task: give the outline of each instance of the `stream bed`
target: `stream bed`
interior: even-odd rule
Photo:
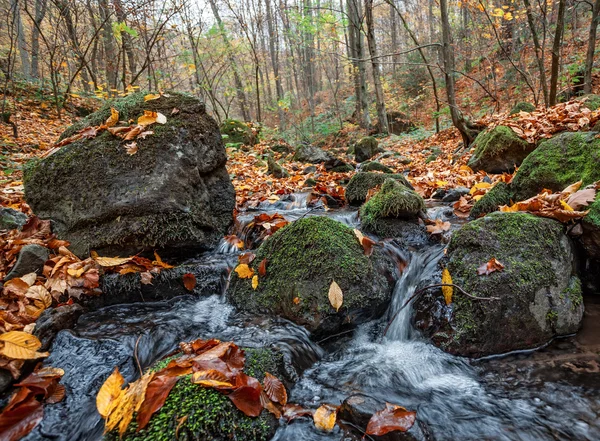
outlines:
[[[541,350],[479,360],[464,359],[445,353],[425,340],[411,327],[411,307],[400,309],[419,284],[433,275],[444,250],[443,245],[434,245],[415,250],[400,250],[407,264],[395,287],[389,310],[382,318],[362,325],[352,333],[340,337],[335,341],[313,342],[305,329],[286,320],[243,316],[226,302],[223,289],[207,297],[182,296],[168,301],[111,306],[82,315],[74,329],[62,331],[57,335],[45,364],[66,370],[62,382],[68,390],[64,402],[46,406],[44,420],[25,440],[92,441],[102,439],[103,423],[95,408],[95,397],[99,387],[117,365],[128,381],[136,379],[140,371],[175,349],[179,342],[200,338],[216,338],[235,341],[241,347],[275,347],[282,352],[297,380],[289,394],[289,401],[314,408],[324,403],[339,404],[350,395],[360,393],[415,410],[423,427],[421,438],[431,440],[600,440],[600,375],[598,330],[599,306],[588,301],[584,328],[577,336],[557,340]],[[337,426],[331,434],[318,431],[309,419],[297,419],[286,425],[283,419],[274,439],[278,441],[349,440]],[[268,208],[293,220],[305,215],[329,215],[355,228],[359,223],[355,212],[307,211],[305,200],[298,199]],[[211,261],[235,265],[235,252],[224,243],[215,254],[205,257]],[[443,216],[445,207],[431,208],[431,217]]]

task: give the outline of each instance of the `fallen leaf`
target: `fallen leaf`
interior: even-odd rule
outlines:
[[[153,276],[149,271],[145,271],[140,273],[140,278],[141,284],[146,285],[150,285],[152,284]]]
[[[261,277],[265,277],[267,272],[267,264],[268,262],[266,258],[260,262],[258,269],[258,272]]]
[[[478,267],[477,271],[478,275],[488,275],[492,273],[497,271],[501,271],[504,269],[504,265],[495,258],[492,257],[488,262]]]
[[[152,262],[153,264],[161,267],[165,269],[171,269],[175,267],[172,265],[170,265],[162,261],[162,260],[156,251],[154,253],[155,261]]]
[[[452,303],[453,291],[453,286],[442,286],[442,291],[445,301],[446,305],[450,305]],[[444,268],[442,275],[442,284],[449,285],[453,284],[452,278],[448,269]]]
[[[136,142],[135,141],[128,144],[125,144],[124,147],[128,155],[134,155],[138,150],[138,146]]]
[[[313,416],[314,423],[316,428],[323,431],[328,432],[332,431],[336,423],[338,407],[330,404],[324,404],[318,408],[315,412]]]
[[[148,94],[144,96],[144,101],[149,101],[158,99],[162,96],[159,94]]]
[[[102,385],[96,397],[96,406],[99,413],[103,418],[107,418],[114,407],[122,392],[122,387],[125,381],[117,367],[113,372]]]
[[[158,112],[151,111],[145,110],[144,115],[139,117],[137,123],[140,126],[147,126],[155,123],[164,124],[167,122],[166,116]]]
[[[0,354],[10,359],[25,360],[30,360],[46,357],[50,354],[46,352],[42,353],[36,351],[41,347],[41,343],[37,337],[22,331],[11,331],[1,334],[0,335],[0,342],[4,343],[0,350]]]
[[[183,283],[185,288],[189,291],[193,291],[196,285],[196,278],[194,274],[190,273],[187,273],[183,275]]]
[[[252,278],[252,287],[255,291],[256,290],[259,284],[259,282],[258,275],[254,275]]]
[[[234,271],[237,273],[240,278],[244,279],[248,278],[252,278],[254,274],[254,271],[246,264],[241,264],[236,267]]]
[[[104,267],[112,267],[122,265],[133,260],[133,256],[124,258],[118,257],[106,257],[100,256],[93,250],[90,254],[93,260],[101,266]]]
[[[596,197],[596,188],[586,188],[576,192],[569,196],[566,202],[574,211],[579,211],[583,208],[587,207],[591,203],[593,203]]]
[[[426,229],[429,233],[433,235],[437,234],[441,234],[449,230],[451,226],[450,222],[445,222],[439,219],[435,219],[435,223],[432,225],[427,225]]]
[[[393,431],[397,431],[406,432],[413,426],[416,420],[416,412],[407,410],[403,407],[386,403],[386,407],[382,410],[375,413],[371,418],[368,423],[366,430],[366,435],[382,436]]]
[[[329,301],[333,308],[338,312],[341,307],[343,303],[343,294],[341,289],[338,284],[333,280],[330,286],[328,295]]]
[[[115,109],[111,107],[111,114],[109,118],[106,121],[104,125],[108,128],[115,126],[118,123],[119,119],[119,112]]]
[[[287,404],[287,393],[284,385],[278,378],[267,372],[263,381],[264,386],[264,390],[269,399],[280,404],[284,406]]]

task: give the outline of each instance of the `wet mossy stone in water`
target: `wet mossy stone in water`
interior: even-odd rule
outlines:
[[[533,104],[526,102],[520,102],[516,104],[515,104],[508,114],[512,115],[517,114],[521,112],[525,112],[530,113],[536,110],[536,108]]]
[[[423,198],[417,193],[393,179],[389,178],[384,181],[380,190],[374,195],[361,207],[360,212],[361,220],[364,226],[368,226],[371,222],[378,219],[389,218],[409,220],[417,218],[420,212],[425,211],[425,204]]]
[[[374,161],[370,162],[364,163],[362,167],[361,166],[361,171],[368,172],[372,172],[377,171],[390,174],[393,174],[393,170],[392,170],[388,167],[376,161]]]
[[[257,143],[256,135],[248,125],[241,121],[233,119],[227,119],[220,125],[220,131],[223,136],[224,134],[224,142],[228,144],[233,143],[240,143],[246,145],[253,145]]]
[[[27,168],[24,175],[26,200],[38,217],[53,220],[53,228],[60,238],[70,241],[72,251],[81,257],[87,256],[92,249],[103,255],[129,255],[144,251],[158,250],[162,258],[171,255],[183,256],[214,248],[232,223],[235,194],[225,167],[227,158],[217,124],[206,112],[204,104],[194,97],[178,93],[145,102],[142,92],[113,102],[68,129],[61,135],[61,139],[71,135],[81,128],[99,125],[109,117],[111,106],[119,110],[121,120],[137,119],[146,110],[161,112],[168,117],[166,125],[154,124],[149,128],[155,133],[137,141],[138,153],[128,156],[120,139],[105,131],[95,138],[77,141],[63,147],[59,151]],[[173,108],[180,110],[172,115]]]
[[[248,417],[236,408],[229,398],[215,390],[199,386],[191,383],[191,375],[180,378],[172,389],[163,407],[153,415],[146,427],[138,432],[135,417],[122,439],[126,441],[171,441],[177,439],[191,441],[228,441],[232,440],[245,441],[266,441],[272,438],[277,428],[277,420],[265,409],[258,418]],[[283,380],[280,374],[282,363],[281,355],[269,349],[252,349],[244,348],[246,359],[245,373],[256,378],[262,382],[267,371]],[[170,359],[156,363],[150,370],[159,370],[165,367]],[[108,441],[119,441],[118,433],[111,433],[104,437]],[[181,418],[187,417],[181,424]]]
[[[391,178],[397,181],[403,185],[411,189],[413,188],[403,174],[386,174],[371,172],[360,172],[352,176],[346,188],[345,196],[347,201],[350,205],[360,205],[365,202],[369,190],[383,184],[386,179]]]
[[[574,256],[571,242],[564,233],[563,225],[556,221],[523,213],[510,213],[496,212],[466,224],[452,236],[448,249],[445,266],[451,274],[454,283],[475,297],[498,297],[499,300],[474,300],[455,290],[451,306],[446,308],[442,295],[421,296],[415,303],[415,323],[436,345],[453,354],[476,357],[538,347],[548,342],[554,337],[574,333],[579,329],[583,314],[583,306],[580,281],[574,272]],[[487,275],[478,275],[477,269],[494,257],[504,265],[504,269]]]
[[[484,215],[498,210],[499,207],[505,205],[510,205],[511,201],[512,195],[509,185],[503,182],[498,182],[495,186],[488,191],[483,197],[476,201],[470,213],[470,217],[474,219],[478,218]]]
[[[474,171],[483,170],[489,173],[498,173],[511,172],[535,149],[535,145],[529,143],[517,136],[513,130],[505,126],[499,126],[490,130],[486,130],[478,135],[474,143],[475,150],[473,155],[468,164]]]
[[[356,142],[354,149],[354,153],[356,162],[362,162],[367,161],[374,156],[378,151],[378,143],[377,139],[371,136],[363,138]]]
[[[268,238],[257,251],[251,267],[258,276],[258,288],[253,290],[251,279],[240,279],[236,272],[232,273],[229,294],[230,301],[239,309],[253,313],[279,316],[304,326],[317,337],[330,335],[340,331],[343,327],[352,326],[380,316],[386,309],[391,297],[393,278],[388,279],[382,269],[387,265],[387,261],[380,250],[376,248],[370,257],[364,256],[364,251],[352,229],[339,222],[327,217],[306,217],[291,223]],[[343,292],[343,303],[338,313],[331,305],[328,296],[330,285],[335,280]],[[266,275],[260,277],[258,267],[267,258]]]

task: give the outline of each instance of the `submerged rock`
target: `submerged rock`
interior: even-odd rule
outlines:
[[[530,144],[517,136],[513,130],[505,126],[500,126],[487,130],[479,134],[475,140],[474,145],[475,150],[468,164],[474,170],[483,170],[489,173],[498,173],[511,172],[535,149],[535,145]]]
[[[27,202],[39,217],[53,219],[53,227],[58,236],[71,242],[71,250],[79,256],[86,256],[91,249],[105,255],[124,255],[157,249],[180,256],[214,248],[232,223],[235,194],[225,167],[226,155],[216,122],[207,114],[203,103],[189,95],[174,94],[145,102],[142,94],[134,94],[110,104],[119,111],[121,120],[136,119],[147,110],[160,112],[167,116],[167,123],[149,126],[155,133],[137,141],[139,148],[136,154],[128,156],[120,139],[105,131],[93,139],[75,141],[27,169],[25,173],[25,191]],[[71,127],[60,136],[64,138],[83,128],[102,124],[110,114],[110,105]],[[172,115],[173,108],[180,110]]]
[[[347,201],[350,205],[360,205],[364,203],[367,197],[369,190],[383,184],[386,179],[391,178],[397,181],[409,189],[413,188],[403,174],[394,174],[367,172],[360,172],[352,176],[346,188],[345,196]]]
[[[227,119],[220,125],[220,131],[224,138],[225,143],[239,143],[251,146],[257,144],[257,137],[250,127],[242,121],[231,119]]]
[[[371,257],[366,256],[353,231],[343,224],[327,217],[310,217],[297,220],[278,231],[261,245],[251,266],[258,279],[258,286],[253,290],[251,278],[241,279],[237,273],[232,273],[229,295],[232,303],[239,309],[257,314],[263,313],[281,316],[306,327],[310,331],[318,335],[329,335],[337,332],[344,326],[355,325],[380,316],[386,309],[391,297],[393,278],[388,279],[383,270],[387,263],[386,259],[376,247]],[[343,292],[343,304],[337,313],[331,304],[328,297],[330,285],[334,280]],[[259,275],[259,266],[266,258],[266,276]]]
[[[377,139],[371,136],[370,136],[359,139],[354,146],[354,150],[353,152],[355,156],[356,162],[362,162],[367,161],[373,157],[378,151],[378,143]]]
[[[471,357],[477,357],[539,347],[554,337],[574,333],[579,329],[583,314],[583,305],[580,279],[574,274],[574,258],[572,246],[561,225],[556,221],[523,213],[494,213],[465,225],[453,235],[448,249],[446,266],[456,284],[475,297],[498,297],[499,300],[474,300],[455,290],[451,305],[447,308],[441,295],[432,293],[418,298],[415,304],[415,323],[436,345],[451,353]],[[477,269],[491,259],[495,258],[504,265],[504,269],[485,275],[478,275]]]

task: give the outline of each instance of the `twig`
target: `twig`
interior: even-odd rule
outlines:
[[[386,335],[391,325],[395,320],[399,314],[411,301],[431,288],[440,287],[452,287],[456,288],[459,292],[468,297],[475,300],[501,300],[497,297],[477,297],[467,292],[461,287],[455,284],[446,284],[442,283],[440,284],[435,284],[427,286],[421,289],[416,291],[400,308],[394,315],[386,327],[383,336]]]
[[[142,336],[141,334],[140,334],[137,339],[135,344],[134,353],[134,357],[140,373],[140,376],[143,376],[143,372],[141,366],[138,355],[138,348],[139,342]]]

